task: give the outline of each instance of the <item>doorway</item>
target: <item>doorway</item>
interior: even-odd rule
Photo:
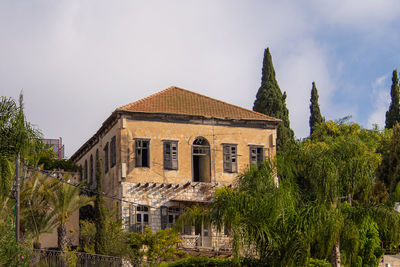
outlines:
[[[203,137],[197,137],[194,141],[192,145],[192,159],[193,181],[196,182],[211,182],[211,174],[210,151],[210,146],[208,141]]]

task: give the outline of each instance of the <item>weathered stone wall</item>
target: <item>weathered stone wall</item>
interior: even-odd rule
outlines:
[[[179,207],[182,211],[188,205],[195,203],[210,203],[211,199],[212,199],[215,188],[219,186],[218,184],[210,183],[201,183],[197,182],[182,184],[150,183],[138,183],[122,182],[123,199],[132,203],[122,202],[122,219],[127,230],[129,223],[129,209],[130,205],[142,205],[150,207],[150,227],[155,231],[161,229],[161,217],[160,208],[161,206],[172,207]]]
[[[249,145],[255,145],[264,146],[265,150],[265,157],[273,157],[277,151],[274,142],[276,135],[276,130],[245,127],[236,127],[216,125],[179,123],[170,122],[148,121],[131,120],[123,118],[125,128],[121,128],[121,152],[121,162],[126,163],[127,171],[126,181],[131,182],[183,183],[192,181],[192,145],[194,140],[198,137],[203,137],[208,140],[210,145],[211,167],[211,181],[215,183],[226,184],[231,184],[237,173],[227,173],[223,171],[223,144],[237,144],[237,150],[238,173],[243,172],[249,166],[250,158]],[[135,168],[134,138],[142,138],[150,140],[150,168]],[[178,141],[178,170],[164,170],[163,165],[163,140],[173,140]]]

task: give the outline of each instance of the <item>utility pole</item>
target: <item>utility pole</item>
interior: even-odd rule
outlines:
[[[16,201],[15,212],[15,237],[17,244],[20,240],[20,220],[19,216],[20,204],[20,190],[19,181],[20,183],[19,174],[19,165],[20,157],[18,153],[16,160],[16,165],[15,169],[16,177],[16,193],[15,197]]]

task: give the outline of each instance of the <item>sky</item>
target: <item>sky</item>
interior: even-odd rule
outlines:
[[[172,86],[180,87],[252,110],[256,93],[260,86],[264,48],[270,47],[278,82],[282,92],[286,91],[291,125],[297,138],[307,137],[309,131],[309,105],[312,81],[316,81],[322,115],[329,121],[351,115],[353,121],[369,129],[374,124],[384,128],[385,113],[390,103],[390,89],[393,70],[400,67],[400,1],[396,0],[239,0],[167,0],[152,1],[60,0],[56,1],[40,0],[0,0],[0,95],[15,98],[23,91],[26,118],[40,130],[46,138],[63,138],[66,155],[70,156],[99,129],[103,121],[117,108]]]

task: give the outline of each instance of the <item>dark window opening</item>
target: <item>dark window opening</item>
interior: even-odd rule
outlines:
[[[108,142],[105,146],[104,150],[105,156],[105,173],[107,173],[109,169],[109,155]]]
[[[211,175],[210,152],[210,147],[208,142],[204,137],[199,137],[194,140],[192,147],[192,159],[193,181],[196,182],[211,182]]]
[[[87,160],[85,160],[84,167],[84,178],[87,182],[88,176],[88,165]]]
[[[237,145],[228,144],[224,144],[223,147],[223,166],[224,172],[235,173],[237,172]]]
[[[167,170],[177,170],[178,168],[178,142],[176,141],[164,141],[163,149],[164,159],[164,169]]]
[[[116,137],[114,137],[116,136],[112,137],[110,144],[110,168],[114,167],[116,164]]]
[[[250,164],[258,164],[263,161],[265,160],[264,146],[250,146]]]
[[[150,156],[149,145],[150,141],[149,140],[145,140],[140,139],[136,140],[135,141],[135,162],[136,167],[150,167],[150,163],[149,160]]]
[[[93,155],[91,155],[90,158],[90,170],[89,183],[90,185],[93,181],[94,179],[93,175],[94,177],[94,168]]]

